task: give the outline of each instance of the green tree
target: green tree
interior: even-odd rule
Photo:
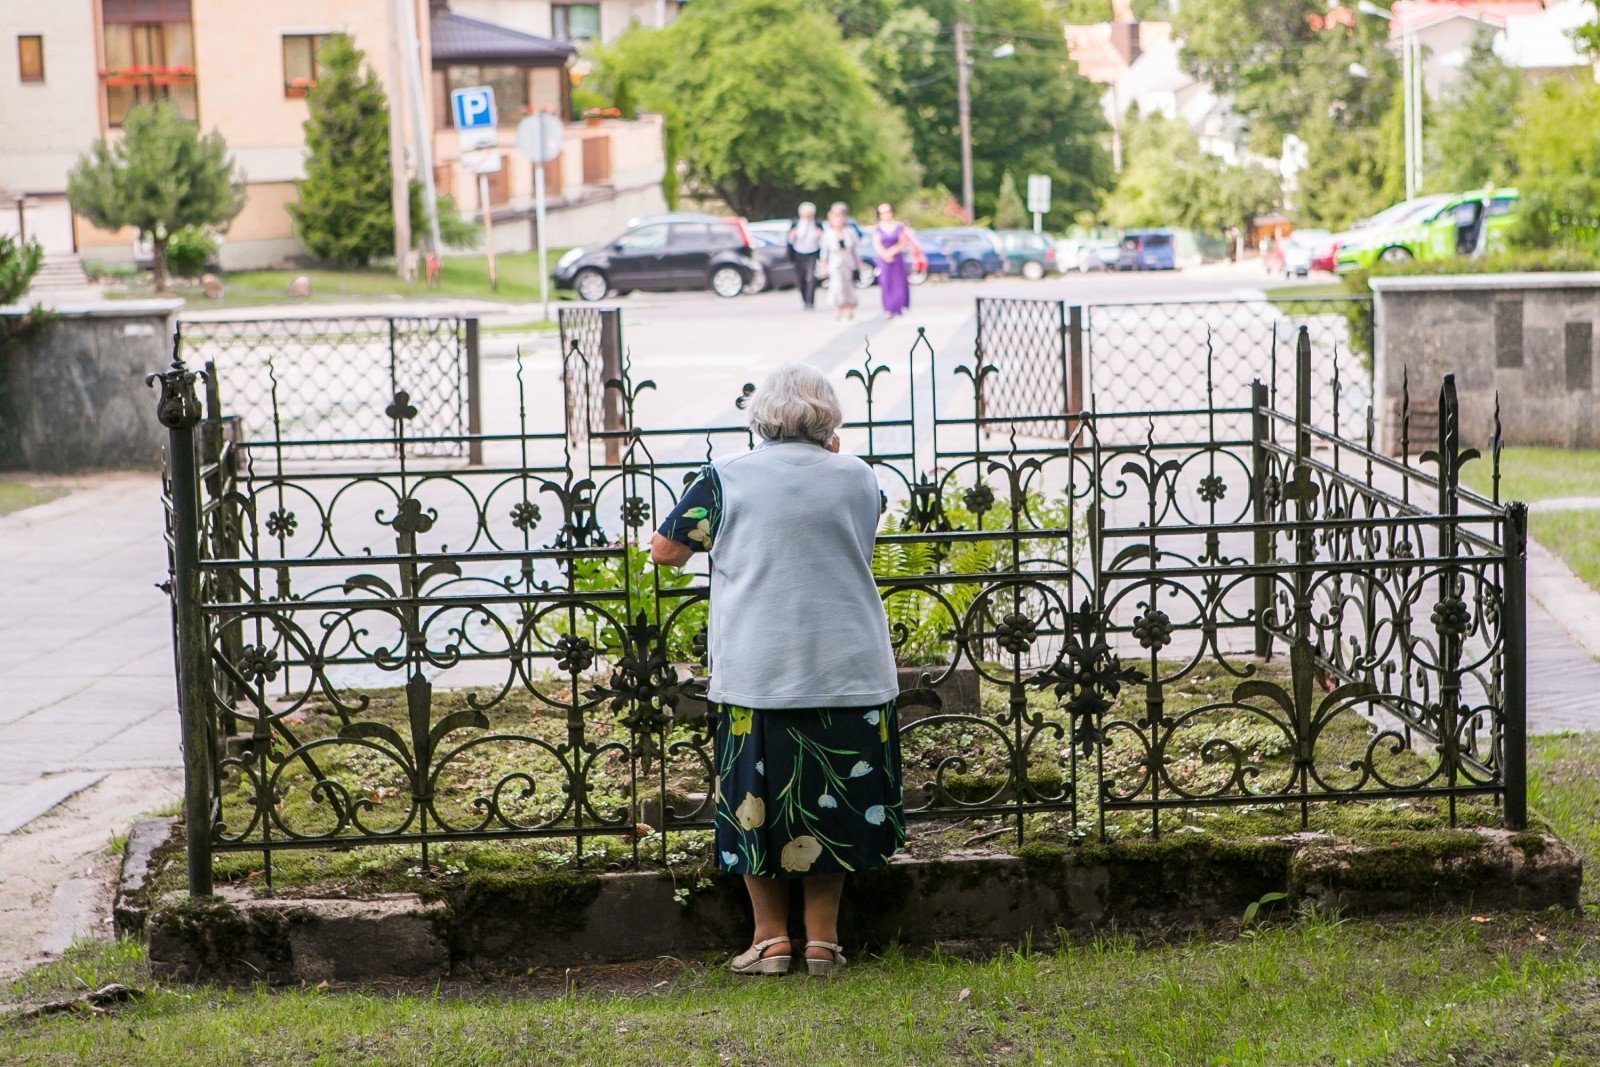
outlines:
[[[1277,154],[1284,135],[1294,131],[1306,115],[1306,82],[1329,73],[1328,69],[1314,67],[1306,51],[1321,36],[1326,0],[1206,0],[1180,4],[1174,16],[1174,31],[1181,41],[1180,62],[1189,73],[1210,84],[1219,95],[1233,95],[1235,108],[1251,120],[1252,144],[1261,152]]]
[[[1430,190],[1455,192],[1493,184],[1508,185],[1516,178],[1517,164],[1513,143],[1524,79],[1521,71],[1505,63],[1493,50],[1491,35],[1484,30],[1475,37],[1465,62],[1461,66],[1462,75],[1433,110],[1430,134],[1427,140],[1429,169],[1427,185]]]
[[[151,106],[134,107],[126,116],[120,141],[98,140],[69,173],[67,195],[73,210],[104,230],[133,227],[153,245],[153,280],[157,292],[166,288],[166,245],[177,231],[190,226],[225,229],[244,207],[244,177],[237,169],[219,131],[202,136],[196,124],[183,118],[172,104],[163,101]]]
[[[1340,230],[1404,197],[1402,100],[1396,89],[1399,80],[1396,60],[1388,50],[1385,25],[1377,19],[1362,18],[1352,27],[1334,24],[1322,29],[1303,49],[1304,68],[1283,85],[1283,96],[1297,100],[1301,113],[1293,132],[1305,145],[1306,165],[1296,176],[1295,213],[1302,221]]]
[[[1041,0],[901,0],[903,6],[889,19],[872,45],[870,61],[885,95],[904,112],[928,184],[961,189],[960,141],[951,32],[958,17],[968,25],[973,169],[976,214],[993,216],[1004,171],[1046,174],[1053,179],[1052,213],[1046,217],[1051,228],[1066,226],[1077,211],[1095,208],[1113,178],[1104,139],[1107,128],[1098,102],[1103,90],[1080,75],[1068,56],[1060,20]],[[1009,56],[994,59],[994,51],[1002,45],[1012,46]]]
[[[1574,30],[1574,38],[1579,48],[1590,56],[1600,60],[1600,0],[1590,0],[1596,9],[1597,16],[1596,20]]]
[[[1003,175],[993,218],[993,228],[1006,230],[1027,228],[1028,223],[1028,213],[1024,202],[1018,191],[1012,174],[1008,169]]]
[[[307,153],[305,178],[298,183],[299,202],[289,207],[301,239],[313,256],[325,261],[362,266],[393,251],[395,223],[392,200],[388,100],[372,69],[362,69],[364,56],[347,34],[334,34],[319,50],[320,75],[307,97],[309,113],[304,125]]]
[[[1126,165],[1118,183],[1106,201],[1106,218],[1120,227],[1175,226],[1220,235],[1227,227],[1245,224],[1249,219],[1277,208],[1282,198],[1277,176],[1259,165],[1231,165],[1202,151],[1195,133],[1185,122],[1157,113],[1144,118],[1133,112],[1125,123]]]
[[[1512,242],[1526,249],[1578,244],[1600,254],[1600,88],[1587,70],[1579,75],[1549,77],[1527,91],[1520,107],[1520,124],[1512,139],[1519,172],[1518,185],[1522,200]]]
[[[696,191],[717,196],[740,213],[758,217],[789,213],[803,199],[858,202],[871,198],[894,199],[918,185],[902,122],[880,97],[828,11],[814,0],[698,0],[662,31],[633,27],[600,54],[600,81],[613,88],[623,80],[643,108],[671,111],[687,180]]]

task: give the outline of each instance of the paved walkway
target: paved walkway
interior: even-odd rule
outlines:
[[[182,788],[167,603],[154,584],[166,575],[158,480],[154,474],[101,475],[64,482],[73,492],[62,498],[0,519],[0,979],[60,953],[74,939],[104,928],[116,864],[106,847],[142,813],[174,804]]]

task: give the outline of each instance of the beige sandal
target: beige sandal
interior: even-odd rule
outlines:
[[[810,976],[829,977],[846,965],[847,960],[842,951],[842,946],[834,943],[813,940],[806,942],[806,949],[823,948],[829,950],[831,959],[817,959],[807,956],[805,960]]]
[[[738,974],[757,976],[773,976],[785,974],[790,970],[791,954],[762,956],[766,949],[778,943],[791,943],[793,939],[786,935],[768,939],[755,944],[749,949],[733,958],[728,966]]]

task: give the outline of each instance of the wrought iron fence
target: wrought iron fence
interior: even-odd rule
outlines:
[[[245,434],[251,438],[311,442],[301,451],[309,458],[377,458],[394,454],[384,409],[397,392],[404,391],[417,405],[412,454],[449,457],[470,455],[480,430],[478,321],[474,318],[368,317],[325,317],[297,319],[184,320],[177,327],[178,347],[187,364],[210,367],[228,412],[242,421]]]
[[[1380,456],[1365,437],[1317,423],[1311,335],[1299,333],[1286,411],[1263,382],[1224,392],[1212,344],[1201,403],[1173,412],[1079,413],[1067,440],[1041,445],[1031,426],[1064,416],[1059,406],[1002,425],[983,408],[1005,371],[983,360],[942,373],[925,337],[892,366],[870,358],[841,384],[865,393],[867,418],[841,434],[877,471],[888,510],[874,562],[903,676],[899,708],[908,819],[930,824],[996,819],[1010,834],[1160,832],[1174,820],[1224,806],[1287,812],[1302,826],[1323,803],[1380,798],[1499,805],[1508,825],[1524,823],[1524,510],[1463,489],[1458,471],[1470,459],[1450,381],[1441,388],[1439,441],[1421,465]],[[635,384],[624,361],[613,389],[623,427],[617,462],[588,463],[565,431],[488,437],[485,464],[461,470],[411,464],[419,405],[398,392],[383,403],[392,455],[356,470],[285,463],[285,442],[244,439],[223,456],[207,453],[193,374],[178,363],[161,376],[160,418],[171,430],[169,515],[191,887],[208,893],[214,853],[273,852],[384,843],[419,846],[493,838],[560,838],[582,859],[586,841],[611,840],[634,859],[666,858],[678,839],[712,826],[710,717],[704,698],[706,575],[653,571],[642,544],[708,455],[751,445],[742,425],[659,429],[635,423]],[[910,389],[910,418],[877,418]],[[941,413],[918,438],[920,405]]]
[[[1068,305],[1064,301],[979,298],[977,318],[978,347],[982,360],[1004,371],[985,397],[985,412],[1003,418],[1055,410],[1076,411],[1095,405],[1098,396],[1117,396],[1117,410],[1162,412],[1171,425],[1178,411],[1190,411],[1187,433],[1202,433],[1207,392],[1239,396],[1255,379],[1267,383],[1272,398],[1291,395],[1295,387],[1293,357],[1299,329],[1305,328],[1313,350],[1313,418],[1357,438],[1372,391],[1366,357],[1370,351],[1371,298],[1351,296],[1244,300]],[[1060,439],[1076,424],[1059,420],[1035,425],[1036,431]],[[1223,361],[1209,359],[1210,352],[1225,353]]]

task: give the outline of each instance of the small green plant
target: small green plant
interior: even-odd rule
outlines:
[[[599,558],[587,557],[574,561],[572,583],[574,591],[581,594],[626,593],[623,602],[609,601],[604,604],[607,611],[633,624],[642,612],[654,623],[655,590],[658,585],[663,592],[686,588],[698,579],[693,573],[670,568],[658,568],[650,562],[648,549],[628,544],[623,555]],[[666,635],[668,660],[675,663],[693,662],[699,658],[693,647],[695,637],[708,621],[708,606],[703,601],[687,608],[673,620]],[[603,655],[614,657],[622,651],[623,641],[615,626],[593,613],[584,613],[592,632],[586,635]],[[565,619],[559,614],[552,614],[545,629],[545,639],[553,643],[565,631]],[[664,614],[681,601],[677,598],[664,598],[661,605]]]
[[[26,293],[43,260],[42,248],[36,239],[29,239],[25,244],[8,234],[0,234],[0,305],[15,303]]]
[[[1245,909],[1242,922],[1245,927],[1249,927],[1255,924],[1262,908],[1268,905],[1276,903],[1287,899],[1287,894],[1283,892],[1269,892],[1262,895],[1258,900],[1251,903]]]
[[[933,666],[951,661],[957,625],[985,589],[984,581],[939,583],[938,595],[914,589],[887,594],[885,604],[898,663],[910,667]],[[886,542],[880,538],[874,549],[873,572],[879,579],[913,578],[937,575],[980,575],[1010,568],[1011,544],[1002,535],[991,539],[976,539],[942,543],[923,541]],[[1025,531],[1061,531],[1061,536],[1029,539],[1022,550],[1028,562],[1067,567],[1082,544],[1083,524],[1066,499],[1028,492],[1016,526]],[[1004,501],[992,501],[980,512],[974,512],[965,499],[943,501],[942,514],[950,529],[1002,534],[1013,526],[1010,508]],[[921,529],[909,501],[883,523],[882,534],[915,534]],[[973,487],[979,495],[988,487]]]
[[[172,276],[193,279],[199,278],[206,270],[218,248],[217,240],[202,228],[190,226],[179,229],[169,240],[167,250],[167,264]]]

